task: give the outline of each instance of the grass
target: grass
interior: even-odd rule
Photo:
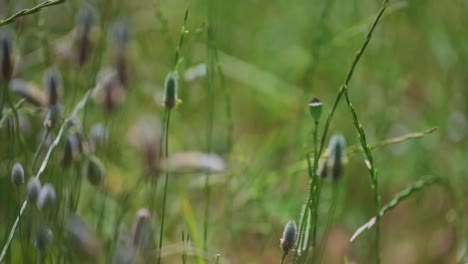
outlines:
[[[22,95],[9,89],[9,77],[0,79],[0,167],[1,195],[0,263],[278,263],[385,263],[391,261],[405,263],[464,263],[468,260],[465,187],[468,183],[464,167],[468,132],[463,71],[468,64],[468,56],[464,47],[467,37],[459,33],[467,20],[465,4],[449,3],[441,10],[438,2],[372,1],[300,1],[294,4],[281,1],[148,1],[92,0],[87,7],[91,15],[75,19],[76,14],[84,10],[78,1],[26,1],[14,6],[12,1],[0,4],[0,32],[14,32],[16,36],[11,58],[15,65],[11,77],[27,81]],[[16,161],[23,164],[26,182],[33,177],[56,188],[57,202],[50,210],[42,210],[27,200],[26,185],[12,186],[10,178],[11,168]],[[44,115],[53,107],[39,103],[43,98],[43,75],[50,66],[56,67],[62,75],[63,87],[58,94],[63,116],[54,120],[56,125],[44,128]],[[101,160],[107,175],[99,187],[82,175],[86,162],[92,157]],[[295,241],[287,254],[278,246],[282,228],[290,219],[298,223]],[[135,212],[145,212],[145,238],[136,247],[133,240]],[[336,160],[331,147],[324,147],[335,133],[342,134],[349,146],[340,150],[342,157]],[[309,116],[308,102],[314,96],[323,102],[323,111],[319,117]],[[129,31],[117,38],[111,29],[114,21],[126,21]],[[164,83],[167,73],[174,74],[179,90],[171,92]],[[327,166],[327,172],[343,171],[336,181],[320,177],[322,166]],[[69,166],[62,159],[70,149],[74,150]],[[104,128],[102,135],[90,129],[99,124]],[[0,71],[8,66],[0,53]]]

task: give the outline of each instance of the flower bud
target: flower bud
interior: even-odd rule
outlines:
[[[43,126],[47,129],[51,129],[55,128],[57,124],[58,124],[62,116],[62,107],[60,103],[56,103],[58,104],[52,105],[48,108],[44,119]]]
[[[320,118],[320,117],[322,110],[322,103],[318,98],[314,98],[308,103],[309,111],[314,120],[315,121],[317,122]]]
[[[136,218],[133,224],[132,239],[132,244],[135,249],[141,247],[149,249],[150,248],[149,244],[151,243],[151,232],[152,234],[150,219],[151,216],[149,211],[145,208],[138,210]]]
[[[100,186],[105,178],[105,174],[106,174],[104,165],[101,162],[95,155],[89,157],[89,159],[85,162],[83,170],[84,175],[86,176],[90,183],[94,186]]]
[[[177,77],[174,72],[170,72],[166,77],[164,87],[164,105],[167,109],[171,109],[175,106],[176,106],[178,102],[177,91],[178,82],[177,81]]]
[[[327,150],[328,155],[326,159],[320,161],[317,172],[318,175],[324,178],[328,178],[332,180],[337,180],[342,177],[345,155],[345,139],[342,134],[334,134],[331,138],[328,145]]]
[[[38,197],[37,203],[38,207],[42,210],[47,209],[55,205],[56,199],[56,192],[54,188],[51,184],[45,184],[41,189],[41,190]]]
[[[23,184],[24,184],[24,171],[23,167],[20,163],[16,162],[13,167],[12,170],[11,175],[11,179],[12,183],[18,187]]]
[[[37,250],[44,251],[51,242],[53,237],[53,233],[52,232],[47,226],[43,225],[41,225],[38,230],[35,238],[34,245]]]
[[[58,102],[59,94],[62,88],[62,81],[61,76],[58,70],[54,67],[49,67],[51,68],[48,68],[44,75],[44,82],[43,86],[44,92],[44,97],[48,105],[54,105]]]
[[[76,47],[76,55],[77,61],[80,66],[84,65],[89,58],[91,53],[92,48],[91,35],[91,30],[95,21],[95,15],[96,11],[89,5],[84,5],[79,9],[75,19],[75,27],[76,37],[75,41]]]
[[[80,148],[79,143],[80,145],[79,137],[77,133],[73,133],[68,135],[65,141],[64,145],[62,161],[65,167],[69,167],[78,157],[80,150]]]
[[[14,65],[13,54],[13,42],[14,37],[12,35],[13,33],[9,34],[10,32],[6,31],[8,32],[0,32],[0,68],[1,70],[0,75],[1,73],[0,79],[2,79],[6,81],[8,81],[12,78]]]
[[[37,201],[39,194],[41,190],[41,185],[40,180],[36,177],[34,176],[30,178],[27,185],[27,198],[28,202],[33,203]]]
[[[280,246],[284,253],[284,254],[288,254],[289,251],[293,248],[296,241],[297,231],[297,226],[295,222],[296,221],[290,220],[286,225],[284,229],[282,237],[280,240]]]
[[[79,263],[97,263],[98,258],[101,252],[101,245],[99,239],[89,226],[78,216],[71,214],[73,215],[68,216],[65,222],[65,236],[68,247],[83,261],[79,261]]]

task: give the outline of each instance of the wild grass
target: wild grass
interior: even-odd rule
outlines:
[[[279,1],[245,3],[240,1],[109,1],[93,0],[86,3],[58,0],[46,2],[0,3],[0,166],[1,196],[0,263],[277,263],[384,263],[390,261],[405,263],[465,263],[468,257],[464,160],[467,131],[463,67],[468,63],[458,25],[467,22],[465,5],[448,3],[446,11],[439,9],[435,0],[424,3],[353,1],[340,3],[328,1],[288,3]],[[63,82],[49,82],[49,69],[56,69]],[[15,35],[11,46],[3,38]]]

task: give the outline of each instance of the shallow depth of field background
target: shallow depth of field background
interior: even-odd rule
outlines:
[[[226,160],[226,171],[211,175],[211,199],[207,256],[221,255],[221,263],[276,263],[280,261],[279,239],[285,223],[291,219],[299,220],[301,206],[307,196],[308,177],[303,149],[312,147],[312,122],[306,104],[315,96],[323,101],[322,125],[356,52],[360,46],[381,3],[373,0],[298,1],[262,0],[227,1],[205,1],[191,0],[185,41],[180,54],[184,59],[179,70],[179,96],[184,102],[171,112],[169,153],[206,150],[208,109],[207,79],[202,75],[188,81],[186,71],[207,62],[205,21],[208,3],[214,10],[214,37],[230,97],[233,122],[233,143],[230,149],[227,141],[229,124],[226,115],[226,101],[218,81],[215,87],[213,151]],[[438,186],[431,186],[416,194],[382,219],[381,263],[455,263],[463,235],[453,227],[456,220],[463,222],[463,216],[455,213],[454,206],[460,203],[467,218],[468,170],[466,164],[468,153],[468,33],[468,2],[427,0],[398,1],[393,0],[382,18],[349,86],[351,98],[370,143],[438,126],[437,131],[420,139],[374,150],[383,205],[391,200],[395,194],[423,176],[429,175],[447,178],[455,188],[451,193]],[[108,148],[98,154],[107,169],[106,188],[108,205],[100,238],[105,242],[113,231],[113,210],[119,206],[118,198],[143,174],[140,150],[134,146],[135,134],[130,131],[144,115],[153,115],[162,119],[163,80],[172,67],[187,1],[105,1],[89,1],[99,14],[93,38],[106,38],[108,27],[115,19],[122,18],[129,23],[130,40],[128,48],[129,78],[123,103],[110,115],[92,100],[89,104],[87,122],[82,126],[87,130],[97,123],[107,124],[109,132]],[[60,49],[67,45],[81,1],[68,1],[4,27],[15,30],[20,69],[16,76],[41,86],[43,73],[47,67],[41,52],[41,36],[45,34],[55,66],[61,71],[64,80],[63,99],[65,116],[69,115],[81,96],[92,86],[96,74],[91,65],[84,65],[81,70],[64,59]],[[372,263],[374,230],[367,231],[351,244],[349,239],[353,232],[375,214],[369,176],[362,157],[359,153],[350,159],[346,166],[334,222],[332,226],[322,263]],[[202,240],[205,197],[203,173],[179,174],[170,174],[164,245],[175,251],[162,263],[180,263],[182,231]],[[1,170],[0,175],[0,241],[2,246],[16,215],[18,202],[5,160],[9,150],[4,132],[0,147]],[[339,132],[344,134],[348,145],[360,144],[349,111],[342,100],[330,128],[330,133]],[[98,212],[96,201],[99,197],[95,188],[84,181],[77,214],[94,228]],[[123,219],[123,226],[130,230],[137,210],[147,206],[148,183],[130,195],[130,204]],[[39,111],[27,103],[29,126],[27,141],[31,157],[37,147],[42,120]],[[42,178],[43,181],[69,180],[73,175],[60,166],[61,143]],[[0,18],[34,5],[36,1],[1,1]],[[324,184],[319,220],[325,223],[331,192],[330,184]],[[113,62],[108,42],[102,50],[92,49],[91,57],[102,56],[101,70]],[[163,183],[160,176],[156,204],[160,209]],[[14,259],[19,257],[19,241],[16,237],[12,245]],[[160,214],[154,216],[155,235],[159,234]],[[25,163],[27,177],[31,177],[31,164]],[[60,238],[55,238],[53,246],[59,246]],[[319,238],[324,233],[323,224],[319,229]]]

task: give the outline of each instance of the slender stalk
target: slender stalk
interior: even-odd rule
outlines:
[[[283,253],[280,264],[283,264],[286,256],[288,254],[284,253]]]
[[[377,215],[373,217],[366,223],[357,229],[351,237],[350,242],[353,242],[361,233],[370,228],[376,224],[378,218],[381,218],[389,212],[398,205],[398,204],[407,199],[419,191],[431,185],[436,184],[441,184],[445,186],[443,181],[439,178],[435,177],[427,177],[417,181],[407,188],[398,193],[391,201],[381,208]]]
[[[207,147],[206,149],[207,153],[211,153],[213,148],[212,143],[213,130],[214,114],[214,97],[215,61],[214,40],[213,17],[213,12],[212,7],[214,3],[209,0],[208,7],[207,44],[208,63],[207,64],[207,80],[208,84],[207,86],[208,100],[207,137],[206,141]],[[211,199],[211,186],[209,185],[209,181],[211,174],[208,170],[205,175],[205,179],[204,188],[206,197],[205,200],[205,204],[203,236],[203,250],[206,251],[207,249],[208,227],[209,219],[209,210]]]
[[[380,256],[379,252],[380,246],[380,216],[378,215],[380,208],[380,199],[378,183],[377,172],[371,151],[368,146],[364,130],[358,119],[357,114],[351,102],[350,101],[347,86],[343,86],[345,87],[345,96],[347,104],[352,114],[353,118],[353,123],[358,133],[362,147],[366,156],[368,163],[368,168],[371,180],[371,188],[373,192],[376,212],[377,216],[376,221],[376,239],[375,243],[376,257],[376,263],[380,263]]]
[[[353,75],[355,69],[359,61],[367,47],[372,37],[374,31],[377,25],[386,9],[388,5],[389,0],[384,0],[381,8],[379,12],[376,16],[373,22],[364,42],[354,58],[350,68],[348,72],[343,85],[339,89],[335,99],[334,103],[330,112],[327,117],[327,119],[323,130],[323,134],[322,134],[320,147],[318,152],[319,156],[322,154],[325,144],[329,128],[330,125],[337,107],[343,95],[345,89],[344,87],[348,85]]]
[[[164,186],[163,201],[161,219],[160,233],[159,242],[158,261],[156,262],[159,264],[161,263],[161,258],[163,238],[165,215],[166,205],[167,191],[169,176],[169,170],[165,170],[165,181]],[[170,116],[171,110],[166,108],[165,113],[165,134],[164,132],[165,138],[165,155],[166,169],[168,166],[168,159],[169,153],[168,149],[169,128]]]
[[[17,18],[28,15],[33,14],[38,12],[42,9],[51,6],[57,5],[65,2],[65,0],[58,0],[52,1],[54,0],[49,0],[41,3],[31,8],[22,10],[3,20],[0,20],[0,26],[2,26],[14,22]]]

